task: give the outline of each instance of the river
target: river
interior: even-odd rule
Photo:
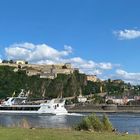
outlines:
[[[32,115],[0,115],[0,125],[3,126],[9,127],[14,126],[20,126],[20,124],[23,120],[27,120],[31,127],[51,128],[67,128],[71,127],[80,122],[83,117],[89,115],[88,113],[79,113],[81,114],[75,113],[70,113],[67,115],[56,115],[50,116]],[[115,129],[116,128],[120,131],[118,132],[123,132],[127,131],[130,133],[136,134],[140,134],[140,113],[109,113],[107,114]],[[100,117],[104,114],[101,113],[97,113],[96,115]]]

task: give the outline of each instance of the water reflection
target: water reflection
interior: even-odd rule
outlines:
[[[51,128],[58,127],[56,128],[62,127],[66,127],[67,122],[66,117],[67,116],[63,115],[61,116],[38,116],[38,125],[41,127],[46,127],[44,128],[48,127]],[[36,125],[35,127],[37,127]]]
[[[3,126],[9,127],[14,126],[19,126],[19,125],[23,119],[27,120],[29,123],[31,127],[35,127],[50,128],[62,128],[71,127],[76,124],[80,122],[83,117],[88,115],[90,114],[84,113],[79,113],[81,114],[74,113],[70,113],[72,114],[64,115],[54,115],[50,116],[32,115],[0,115],[0,125]],[[107,114],[110,119],[110,120],[115,128],[122,132],[127,131],[130,133],[135,133],[140,134],[140,114],[134,113],[133,114],[127,113],[111,113]],[[104,114],[100,113],[97,113],[97,116],[101,117]]]
[[[58,116],[47,116],[31,115],[0,115],[0,125],[3,126],[9,127],[14,126],[19,126],[19,125],[23,120],[24,119],[28,121],[32,128],[33,127],[41,127],[46,128],[50,127],[48,128],[61,127],[66,127],[67,121],[66,117],[68,117],[64,115]]]

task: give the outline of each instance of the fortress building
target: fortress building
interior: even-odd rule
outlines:
[[[20,60],[12,61],[14,63],[10,63],[11,61],[11,59],[8,63],[8,61],[3,61],[7,63],[0,63],[0,65],[6,65],[10,66],[15,67],[14,72],[16,72],[20,69],[21,70],[25,70],[27,75],[30,76],[35,75],[39,75],[41,79],[42,78],[47,78],[52,79],[56,78],[58,74],[67,74],[65,75],[71,74],[75,71],[74,67],[73,69],[70,63],[60,64],[54,64],[50,65],[44,64],[41,65],[37,64],[28,64],[28,62],[24,60]]]

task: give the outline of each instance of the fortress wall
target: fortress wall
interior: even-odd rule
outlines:
[[[70,74],[74,72],[74,69],[55,69],[54,72],[60,74],[58,73],[66,74]]]
[[[20,64],[21,68],[25,69],[27,72],[27,74],[28,76],[35,75],[42,73],[53,73],[57,75],[58,74],[70,74],[74,72],[74,70],[75,69],[71,68],[71,64],[65,64],[67,65],[63,64],[51,65],[46,65],[30,64]],[[0,66],[9,66],[18,68],[19,64],[2,63],[1,64],[0,62]],[[66,66],[66,68],[63,68],[63,66]]]

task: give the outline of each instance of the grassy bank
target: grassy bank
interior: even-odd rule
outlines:
[[[96,133],[84,131],[78,131],[67,129],[32,129],[14,128],[0,128],[0,140],[139,140],[140,138],[140,136],[138,135],[127,135],[119,134],[119,135],[111,133]]]

